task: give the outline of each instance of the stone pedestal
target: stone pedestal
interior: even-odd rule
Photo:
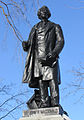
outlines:
[[[64,112],[62,108],[58,107],[52,107],[50,108],[44,108],[36,109],[25,111],[23,111],[23,117],[18,120],[70,120],[70,119]]]

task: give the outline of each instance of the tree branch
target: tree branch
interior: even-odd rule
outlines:
[[[5,13],[4,8],[2,6],[0,6],[1,9],[2,9],[3,13],[8,23],[9,23],[9,25],[11,26],[17,38],[22,42],[23,41],[23,39],[19,31],[17,29],[12,19],[12,18],[9,11],[8,5],[2,1],[0,0],[0,3],[4,4],[6,7],[7,8],[8,15]],[[10,17],[10,20],[9,20],[9,17]],[[10,21],[11,20],[11,21]]]
[[[13,99],[18,96],[23,95],[25,95],[23,94],[29,91],[25,91],[24,93],[20,93],[13,96],[4,101],[0,106],[1,107],[9,101]]]
[[[12,112],[16,109],[20,107],[20,106],[24,104],[24,102],[18,105],[12,109],[10,111],[0,118],[0,120],[1,120],[6,117]]]

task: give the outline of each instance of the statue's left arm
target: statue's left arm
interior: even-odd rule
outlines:
[[[56,39],[56,43],[54,48],[51,52],[47,54],[47,59],[50,59],[52,62],[53,58],[57,58],[58,58],[58,57],[64,45],[64,38],[62,30],[60,26],[61,25],[56,24],[54,25],[55,29]]]
[[[43,63],[44,67],[47,63],[48,65],[48,61],[51,65],[55,59],[56,61],[56,58],[58,58],[61,51],[64,45],[64,38],[62,30],[60,26],[60,25],[55,24],[54,26],[55,28],[55,34],[56,38],[55,36],[56,42],[57,43],[54,43],[55,45],[54,49],[46,55],[46,60],[42,61],[42,65]],[[52,42],[55,42],[53,41],[52,39]]]
[[[55,47],[52,52],[53,57],[54,56],[58,56],[60,53],[64,45],[64,38],[62,30],[60,26],[61,25],[56,25],[55,27],[56,39],[56,43]]]

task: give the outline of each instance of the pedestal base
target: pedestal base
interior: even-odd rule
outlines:
[[[23,117],[18,120],[70,120],[68,116],[65,114],[64,113],[63,109],[59,107],[54,107],[50,108],[44,108],[36,109],[25,111],[23,111]]]

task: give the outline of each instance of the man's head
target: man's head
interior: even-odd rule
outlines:
[[[39,9],[37,14],[39,19],[43,20],[44,19],[48,19],[51,15],[51,14],[47,6],[44,6]]]

